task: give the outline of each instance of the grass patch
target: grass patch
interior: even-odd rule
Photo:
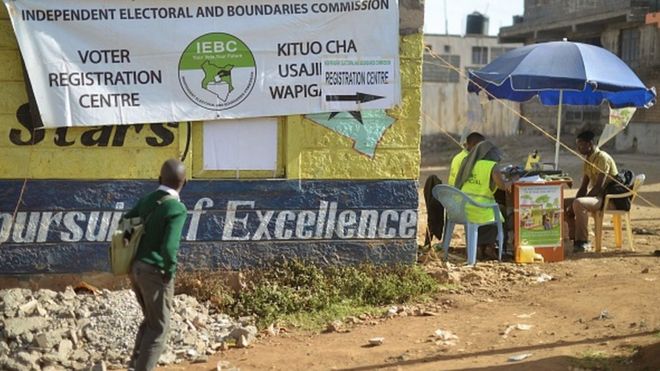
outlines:
[[[179,280],[177,292],[192,295],[202,301],[211,301],[223,312],[233,316],[251,315],[256,317],[258,326],[264,327],[278,320],[309,329],[318,328],[330,320],[365,313],[374,313],[379,306],[423,300],[439,290],[439,285],[421,267],[408,265],[394,266],[377,266],[371,265],[328,267],[321,267],[294,260],[276,263],[269,268],[245,272],[248,286],[236,293],[232,292],[224,287],[221,280],[208,279],[208,273],[190,273],[190,277]]]
[[[613,366],[626,363],[628,357],[620,356],[611,356],[603,351],[587,350],[578,356],[575,362],[575,366],[583,369],[592,370],[607,371],[612,370]]]
[[[577,356],[576,365],[578,367],[590,370],[610,370],[610,359],[605,352],[601,351],[588,350]]]
[[[328,322],[339,319],[343,320],[352,316],[356,317],[363,314],[371,316],[376,316],[383,313],[382,307],[372,306],[357,306],[351,302],[333,304],[328,307],[318,311],[309,313],[305,312],[299,312],[282,316],[279,320],[281,323],[293,326],[302,330],[319,331],[325,329]]]

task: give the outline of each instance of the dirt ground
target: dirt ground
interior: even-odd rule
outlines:
[[[368,319],[349,326],[347,333],[310,333],[292,330],[277,336],[264,336],[248,349],[231,349],[217,354],[204,364],[171,366],[168,370],[214,370],[219,360],[243,370],[370,370],[374,369],[407,370],[585,370],[600,369],[623,370],[660,370],[660,257],[653,256],[653,251],[660,248],[660,209],[637,200],[632,212],[635,252],[627,251],[627,243],[624,239],[624,251],[615,251],[612,227],[606,226],[602,253],[587,253],[569,257],[563,262],[520,266],[510,263],[479,263],[476,268],[457,267],[462,275],[459,283],[437,295],[431,303],[424,304],[431,312],[421,316],[407,310],[390,318]],[[648,175],[641,195],[655,205],[660,204],[660,157],[614,153],[618,165]],[[505,150],[505,162],[520,164],[530,149],[538,148],[546,161],[552,157],[552,144],[541,137],[524,138],[515,137],[493,140]],[[457,147],[449,145],[435,152],[436,158],[426,160],[420,176],[420,184],[432,173],[444,180],[447,175],[447,164]],[[575,180],[581,177],[581,160],[563,152],[560,164]],[[425,230],[426,215],[421,194],[419,240]],[[375,337],[384,337],[382,346],[368,346],[368,340]],[[460,230],[453,240],[452,246],[465,246]],[[440,262],[425,265],[430,272],[443,270]],[[456,338],[433,335],[438,330],[451,332]],[[509,360],[513,356],[528,357],[519,361]]]

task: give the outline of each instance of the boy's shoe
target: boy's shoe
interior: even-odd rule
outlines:
[[[573,253],[584,253],[587,249],[589,246],[589,245],[588,241],[582,241],[576,240],[574,244],[573,251]]]

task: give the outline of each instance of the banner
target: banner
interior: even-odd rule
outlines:
[[[599,139],[598,145],[599,147],[603,145],[608,141],[617,135],[617,134],[625,129],[636,111],[636,108],[631,107],[627,108],[616,109],[610,108],[609,123],[605,126],[603,131]]]
[[[391,108],[400,102],[398,23],[398,0],[309,0],[271,1],[255,0],[236,2],[200,0],[178,3],[153,0],[62,0],[45,2],[40,0],[4,0],[11,18],[44,125],[51,127],[191,121]]]

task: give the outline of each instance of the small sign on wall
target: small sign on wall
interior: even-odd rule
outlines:
[[[203,170],[276,170],[277,164],[278,136],[278,122],[277,118],[264,117],[260,118],[208,121],[203,123]]]

